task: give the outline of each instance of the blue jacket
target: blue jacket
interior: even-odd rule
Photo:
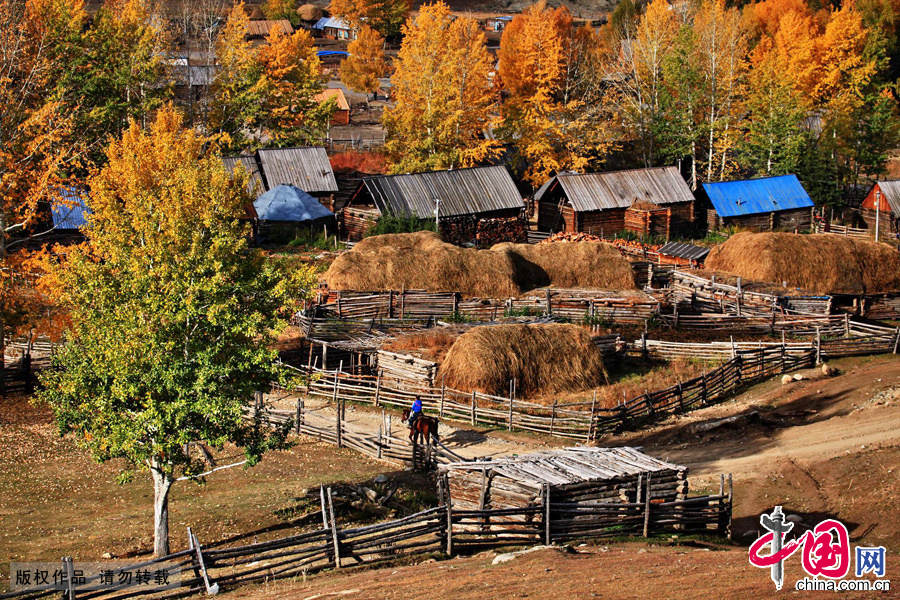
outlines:
[[[420,413],[422,410],[422,405],[421,401],[417,398],[414,402],[411,408],[411,412],[414,414]]]

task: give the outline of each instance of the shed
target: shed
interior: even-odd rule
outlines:
[[[707,221],[710,231],[729,226],[736,226],[742,229],[758,231],[773,231],[779,229],[807,229],[811,227],[814,203],[795,175],[780,176],[748,180],[702,184],[698,199],[707,211]]]
[[[323,103],[328,101],[334,99],[336,107],[331,117],[331,125],[340,126],[346,126],[350,124],[350,106],[343,92],[340,88],[328,88],[313,97],[317,103]]]
[[[242,155],[244,156],[226,157],[222,159],[225,166],[232,175],[239,164],[241,165],[249,176],[248,185],[248,192],[254,197],[258,197],[266,191],[266,186],[264,182],[258,160],[256,155]]]
[[[434,219],[436,207],[442,228],[449,223],[465,222],[471,230],[473,240],[480,223],[488,219],[518,219],[524,211],[524,202],[509,173],[504,166],[489,166],[463,169],[399,175],[366,177],[360,182],[344,208],[342,233],[352,240],[361,239],[369,223],[374,222],[384,214],[424,220]]]
[[[549,180],[533,195],[537,206],[538,230],[552,232],[585,232],[600,235],[612,234],[628,229],[644,235],[666,235],[688,232],[694,223],[694,195],[675,166],[654,168],[596,173],[560,173]]]
[[[260,232],[273,237],[295,236],[299,231],[317,228],[334,229],[335,215],[309,194],[293,185],[283,184],[272,189],[258,197],[253,203],[260,225]]]
[[[657,252],[660,256],[660,262],[673,262],[679,265],[685,265],[694,267],[702,265],[710,251],[710,248],[703,247],[681,242],[669,242],[661,247]]]
[[[877,181],[867,194],[860,207],[860,215],[873,236],[878,222],[879,238],[888,235],[895,236],[900,230],[900,180]]]
[[[645,486],[649,475],[651,499],[666,501],[685,498],[688,492],[687,467],[665,462],[645,454],[638,449],[626,447],[616,448],[573,447],[525,455],[481,461],[451,463],[440,468],[446,473],[450,498],[454,508],[475,510],[528,507],[542,504],[544,491],[547,485],[553,502],[636,502],[639,482]]]
[[[322,147],[297,147],[295,148],[274,148],[257,150],[257,154],[263,178],[267,191],[281,184],[292,184],[330,206],[333,202],[333,194],[339,190],[326,150]]]

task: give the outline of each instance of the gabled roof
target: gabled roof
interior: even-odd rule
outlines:
[[[892,212],[896,215],[900,215],[900,180],[888,180],[884,181],[878,181],[876,183],[891,207]]]
[[[285,35],[292,35],[294,31],[293,27],[288,19],[282,19],[278,20],[248,20],[246,35],[249,37],[268,37],[274,31],[279,31]]]
[[[814,204],[795,174],[775,177],[737,181],[702,184],[703,189],[720,217],[730,217],[773,212],[794,209],[812,207]]]
[[[334,217],[333,213],[322,205],[313,197],[304,191],[292,185],[280,185],[260,196],[254,201],[253,205],[261,221],[280,222],[311,222]]]
[[[248,187],[248,191],[254,196],[258,196],[265,192],[266,188],[257,159],[255,155],[243,156],[225,157],[221,160],[232,175],[238,163],[242,165],[249,176]]]
[[[596,173],[560,173],[542,186],[535,195],[535,200],[540,200],[549,191],[558,185],[576,212],[603,210],[630,207],[634,201],[639,200],[661,205],[693,201],[694,196],[676,167],[660,167],[654,168]]]
[[[436,200],[440,200],[440,216],[454,216],[524,208],[524,202],[506,168],[502,166],[489,166],[463,169],[389,176],[369,177],[364,179],[352,197],[356,198],[364,188],[372,196],[379,211],[405,217],[433,218]]]
[[[64,187],[57,190],[51,202],[51,214],[54,228],[60,230],[77,230],[87,225],[86,217],[91,214],[91,210],[85,203],[85,192],[73,187]]]
[[[573,447],[506,458],[500,458],[483,461],[453,463],[440,467],[447,470],[484,470],[495,475],[501,475],[517,481],[539,484],[563,485],[581,482],[606,480],[618,477],[665,471],[686,471],[685,467],[659,460],[630,447],[611,448]]]
[[[292,184],[309,193],[322,192],[337,192],[338,188],[330,162],[325,149],[321,147],[304,147],[300,148],[283,148],[263,149],[257,150],[260,164],[266,185],[269,190],[280,184]]]
[[[318,103],[322,103],[334,97],[338,111],[339,110],[350,110],[349,104],[343,92],[340,88],[328,88],[312,97]]]
[[[331,17],[323,17],[316,22],[313,26],[314,29],[323,29],[327,27],[329,28],[351,30],[350,26],[346,22],[339,18]]]
[[[680,242],[668,242],[659,249],[658,253],[665,256],[680,258],[697,261],[703,261],[710,252],[709,248],[697,246],[691,244]]]

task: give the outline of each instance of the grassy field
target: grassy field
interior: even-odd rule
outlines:
[[[118,557],[142,555],[152,551],[152,484],[148,474],[139,472],[131,483],[117,485],[118,464],[96,464],[68,438],[59,438],[48,409],[32,407],[24,397],[0,398],[0,572],[6,574],[10,560],[56,560],[67,554],[79,560],[98,559],[106,552]],[[323,483],[368,481],[378,474],[396,470],[393,466],[366,458],[355,452],[301,437],[292,449],[268,455],[254,468],[237,467],[212,474],[205,485],[179,481],[172,489],[170,504],[170,527],[173,551],[186,546],[186,527],[191,526],[203,544],[250,532],[269,528],[279,530],[278,535],[289,535],[290,521],[299,517],[307,503],[302,492]],[[219,457],[219,465],[241,461],[240,452],[227,448]]]

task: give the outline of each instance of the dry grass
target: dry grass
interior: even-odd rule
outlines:
[[[592,342],[589,333],[578,326],[566,324],[544,324],[540,325],[502,325],[475,327],[458,338],[447,354],[439,370],[438,378],[443,377],[447,386],[454,389],[500,395],[508,393],[509,380],[515,379],[518,397],[529,397],[538,393],[592,388],[607,382],[607,376],[600,351]]]
[[[812,235],[799,235],[787,233],[743,233],[736,234],[712,250],[705,263],[708,269],[725,271],[744,278],[787,285],[821,294],[838,293],[863,294],[900,290],[900,252],[885,244],[828,234]]]
[[[441,329],[408,334],[400,336],[386,343],[383,347],[385,351],[404,354],[412,354],[426,360],[438,363],[442,363],[450,348],[459,336],[460,332],[451,328],[441,328]]]
[[[391,234],[368,237],[355,246],[353,250],[338,257],[327,271],[325,278],[329,287],[335,289],[351,289],[371,291],[385,291],[393,289],[423,289],[429,291],[459,291],[468,296],[485,297],[506,297],[518,295],[521,291],[517,283],[514,263],[509,253],[464,249],[441,241],[439,236],[431,232],[418,232],[409,234]]]
[[[612,291],[632,289],[636,288],[633,270],[630,264],[613,245],[601,242],[584,241],[576,242],[530,245],[506,243],[495,245],[491,251],[506,251],[514,253],[520,287],[525,290],[551,285],[555,287],[570,288],[580,287]]]
[[[499,244],[488,250],[464,249],[442,242],[436,234],[428,231],[409,234],[392,234],[370,237],[357,244],[352,251],[337,258],[324,276],[330,288],[378,291],[405,289],[423,289],[429,291],[458,291],[469,297],[511,297],[542,286],[595,288],[605,290],[636,289],[631,265],[609,244],[593,242],[533,245],[521,244]]]

